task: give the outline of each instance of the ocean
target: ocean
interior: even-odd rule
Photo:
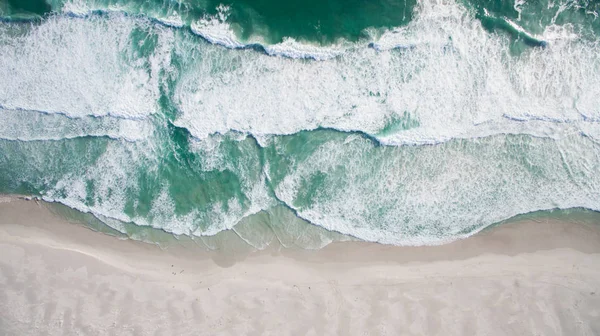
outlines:
[[[275,242],[310,249],[322,247],[333,241],[358,240],[397,245],[436,245],[467,237],[485,228],[525,214],[600,211],[600,2],[589,0],[310,0],[290,2],[263,0],[213,1],[209,0],[0,0],[0,193],[33,196],[59,205],[100,230],[147,241],[164,234],[214,243],[215,237],[232,236],[260,250]]]

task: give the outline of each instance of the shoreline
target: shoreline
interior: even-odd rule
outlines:
[[[37,202],[5,197],[0,204],[0,290],[0,331],[9,334],[175,334],[315,334],[451,334],[568,334],[591,335],[600,333],[600,245],[600,226],[549,219],[542,221],[523,220],[486,229],[471,237],[441,246],[401,247],[362,242],[333,243],[319,250],[272,248],[260,251],[210,252],[183,243],[162,249],[156,245],[113,237],[67,221]]]

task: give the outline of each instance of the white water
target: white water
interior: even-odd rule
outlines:
[[[0,30],[0,78],[4,78],[0,86],[0,106],[6,109],[42,111],[48,113],[61,113],[71,117],[92,116],[110,116],[133,119],[145,118],[156,111],[159,94],[158,69],[168,67],[169,57],[159,48],[154,56],[146,59],[136,58],[132,53],[130,34],[137,29],[147,29],[148,23],[134,20],[120,15],[111,15],[108,19],[97,17],[74,18],[70,17],[52,17],[22,33],[17,32],[24,26],[1,25]],[[161,44],[167,45],[173,34],[166,30],[155,31]]]
[[[70,139],[87,136],[93,136],[97,137],[104,136],[115,139],[122,139],[128,141],[137,141],[151,137],[154,127],[149,120],[134,120],[109,117],[101,118],[92,117],[70,118],[61,114],[50,114],[31,111],[11,110],[0,109],[0,114],[3,120],[0,124],[0,139],[27,141],[36,141]]]
[[[367,132],[388,145],[436,143],[456,138],[471,138],[502,134],[528,134],[555,138],[594,127],[600,120],[600,48],[598,44],[579,40],[569,25],[550,25],[541,38],[551,42],[547,48],[531,48],[519,56],[510,56],[508,38],[488,32],[461,6],[451,1],[422,0],[419,4],[414,20],[405,27],[393,29],[374,40],[371,49],[366,41],[322,48],[287,39],[280,44],[263,46],[266,54],[251,49],[233,50],[175,35],[176,29],[153,24],[144,19],[109,13],[103,17],[88,14],[91,9],[78,7],[76,2],[68,3],[63,10],[72,13],[83,13],[81,18],[54,16],[21,35],[3,25],[0,54],[0,77],[13,79],[0,85],[0,107],[15,110],[30,110],[64,114],[71,117],[91,116],[111,116],[130,119],[142,119],[156,112],[161,78],[177,72],[180,76],[173,93],[180,114],[174,124],[187,128],[199,139],[234,130],[261,136],[289,134],[321,127]],[[227,21],[227,8],[223,6],[216,17],[208,17],[191,28],[209,41],[233,48],[242,48],[249,44],[238,41]],[[138,58],[134,53],[130,35],[138,29],[158,38],[158,45],[150,58]],[[379,134],[391,120],[401,120],[405,113],[418,123],[409,129]],[[183,69],[171,68],[171,52],[177,53],[184,61]],[[172,20],[178,28],[181,20],[173,13]],[[310,58],[323,61],[297,60],[293,58]]]
[[[196,59],[187,65],[174,93],[181,113],[175,124],[187,128],[198,138],[234,130],[261,136],[272,134],[289,134],[320,127],[362,131],[376,136],[389,120],[400,117],[406,112],[419,123],[418,127],[379,137],[384,144],[411,144],[443,142],[453,138],[468,138],[510,133],[557,137],[583,129],[600,120],[600,45],[576,39],[567,27],[549,26],[544,34],[551,42],[547,48],[531,48],[519,56],[510,56],[508,38],[489,33],[461,6],[452,2],[422,1],[415,18],[408,26],[392,30],[379,38],[371,49],[360,43],[346,49],[335,58],[323,61],[298,61],[266,55],[252,50],[229,50],[206,44],[176,50],[185,59]]]
[[[477,140],[460,140],[434,146],[404,147],[373,147],[371,143],[363,138],[350,136],[348,141],[327,141],[306,158],[295,162],[281,183],[275,186],[276,196],[298,211],[300,216],[327,229],[382,243],[401,245],[427,245],[443,243],[473,234],[487,226],[523,213],[559,208],[584,207],[600,211],[600,179],[597,173],[600,169],[600,147],[597,142],[575,135],[558,141],[525,136],[517,137],[498,136]],[[302,200],[307,190],[318,190],[310,203]],[[279,155],[285,155],[286,147],[276,141]],[[311,185],[314,176],[325,176],[324,180]]]
[[[293,59],[303,59],[326,60],[334,58],[340,55],[344,52],[344,47],[340,46],[335,46],[323,47],[306,43],[301,43],[290,37],[286,38],[283,42],[272,45],[265,44],[260,37],[253,38],[248,41],[242,42],[227,21],[230,9],[228,6],[221,5],[217,7],[217,14],[213,16],[208,15],[204,18],[196,22],[192,23],[191,28],[192,32],[202,37],[211,43],[216,44],[232,49],[237,49],[246,48],[255,45],[260,45],[269,56],[280,56]]]
[[[463,7],[451,1],[421,1],[416,18],[408,26],[391,30],[368,46],[367,41],[322,49],[289,39],[279,45],[265,46],[265,55],[238,41],[224,19],[208,18],[191,29],[216,45],[200,41],[194,36],[138,18],[112,13],[97,17],[82,9],[80,17],[53,16],[27,28],[0,24],[0,79],[0,97],[1,115],[0,138],[15,140],[54,140],[87,136],[106,136],[127,141],[108,142],[104,154],[91,166],[75,167],[59,179],[42,181],[50,186],[43,198],[103,217],[159,228],[176,234],[209,235],[234,227],[240,220],[274,205],[265,185],[266,172],[255,172],[257,157],[238,165],[228,161],[216,134],[234,130],[253,134],[263,146],[273,145],[285,156],[281,138],[271,136],[324,127],[369,133],[388,146],[375,148],[366,139],[352,135],[339,142],[326,142],[304,160],[293,161],[292,168],[275,189],[277,197],[316,225],[369,240],[395,244],[432,244],[470,234],[486,225],[526,212],[555,208],[584,207],[599,210],[600,182],[595,176],[600,169],[598,143],[600,136],[600,49],[597,43],[580,41],[568,26],[549,26],[542,38],[551,42],[547,48],[526,50],[521,56],[510,56],[508,38],[487,32]],[[149,124],[151,114],[157,113],[161,87],[174,99],[179,112],[174,124],[188,129],[198,140],[192,141],[191,149],[201,154],[205,170],[235,171],[250,202],[243,206],[235,199],[212,204],[208,210],[177,215],[167,182],[151,203],[148,218],[127,216],[124,205],[140,192],[138,171],[142,166],[157,169],[164,154],[160,137]],[[136,56],[131,36],[138,31],[156,37],[157,46],[149,58]],[[323,172],[328,178],[311,205],[295,205],[312,177]],[[392,121],[407,116],[416,121],[409,129],[380,133]],[[35,168],[52,160],[41,155],[29,158]],[[171,93],[161,79],[171,76],[178,79]],[[172,67],[172,51],[183,63],[182,70]],[[502,134],[529,134],[540,138],[524,137],[519,140]],[[175,15],[165,23],[178,28],[181,23]],[[436,146],[410,147],[404,144],[442,143]],[[87,181],[94,181],[94,195],[88,194]],[[62,168],[62,162],[54,160],[53,168]]]

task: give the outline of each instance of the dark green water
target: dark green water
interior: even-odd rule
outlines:
[[[286,37],[326,44],[335,42],[340,38],[351,41],[366,37],[366,32],[370,29],[389,29],[409,24],[418,8],[417,0],[382,0],[372,1],[354,0],[350,1],[334,0],[319,1],[311,0],[286,2],[261,0],[230,1],[196,0],[173,1],[157,0],[139,1],[123,0],[81,1],[49,0],[1,0],[0,5],[0,13],[5,17],[22,17],[41,16],[65,10],[80,13],[95,11],[117,10],[136,15],[144,15],[160,19],[178,15],[187,25],[208,15],[216,15],[220,6],[227,7],[228,21],[241,40],[248,40],[255,36],[260,36],[270,43],[280,42]],[[550,25],[574,24],[580,30],[589,36],[600,33],[600,25],[596,17],[600,7],[598,2],[591,0],[535,1],[489,0],[463,1],[458,2],[472,12],[488,31],[501,31],[532,44],[527,34],[523,34],[506,22],[507,19],[515,22],[530,34],[541,34]]]
[[[0,8],[4,16],[13,17],[41,16],[51,12],[52,8],[50,4],[43,0],[8,0],[0,2]]]
[[[164,234],[194,237],[215,248],[224,242],[223,235],[232,235],[260,249],[277,240],[285,246],[313,248],[350,236],[369,241],[403,245],[439,244],[461,238],[517,215],[556,209],[600,209],[600,94],[599,4],[587,1],[408,1],[237,2],[189,1],[0,1],[0,78],[9,78],[0,83],[0,193],[33,195],[88,214],[93,227],[149,241],[161,241]]]

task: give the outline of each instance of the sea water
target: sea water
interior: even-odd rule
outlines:
[[[398,245],[440,244],[465,237],[517,215],[556,209],[600,209],[600,4],[590,0],[400,0],[384,1],[344,0],[275,2],[264,0],[213,1],[189,0],[0,0],[0,193],[32,195],[90,215],[111,230],[136,239],[152,240],[154,230],[209,242],[220,233],[232,234],[257,249],[273,243],[317,249],[334,240],[356,239]]]

